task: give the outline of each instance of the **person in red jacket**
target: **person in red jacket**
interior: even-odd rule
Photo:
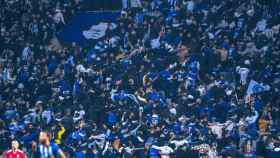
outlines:
[[[12,149],[9,150],[5,152],[4,151],[3,158],[27,158],[23,151],[19,150],[19,142],[15,140],[14,139],[11,143]]]

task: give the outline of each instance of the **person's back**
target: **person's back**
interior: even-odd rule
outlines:
[[[68,109],[67,108],[65,116],[62,118],[61,122],[62,124],[65,128],[67,132],[68,133],[72,128],[73,120],[71,116],[71,111],[72,110]]]
[[[40,132],[39,139],[39,145],[37,147],[36,156],[34,157],[43,158],[54,158],[58,157],[62,158],[66,158],[66,157],[63,152],[59,147],[58,145],[51,141],[50,140],[50,135],[46,132]]]
[[[39,144],[37,151],[38,149],[38,155],[39,153],[40,157],[45,158],[52,158],[56,157],[56,156],[58,153],[59,148],[58,145],[52,142],[51,142],[49,146],[47,146],[43,144]]]

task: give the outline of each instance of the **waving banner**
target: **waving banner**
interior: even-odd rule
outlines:
[[[116,27],[116,24],[114,24],[120,15],[119,11],[113,12],[115,11],[101,11],[99,12],[83,12],[79,13],[75,16],[73,18],[64,28],[61,32],[57,34],[57,37],[60,42],[65,43],[72,43],[74,42],[81,46],[86,45],[88,41],[92,39],[92,40],[102,38],[105,34],[105,32],[109,25],[112,30]]]

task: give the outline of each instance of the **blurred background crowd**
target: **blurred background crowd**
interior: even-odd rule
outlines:
[[[36,158],[34,154],[38,148],[38,136],[41,130],[49,132],[53,142],[57,144],[69,158],[173,158],[199,157],[210,158],[226,157],[239,158],[254,158],[258,157],[271,158],[280,158],[280,41],[279,26],[280,19],[279,10],[280,0],[124,0],[120,2],[122,11],[114,29],[109,25],[104,37],[97,40],[92,40],[86,45],[81,46],[76,43],[61,43],[60,48],[54,50],[50,42],[68,23],[75,14],[88,9],[83,0],[1,0],[0,13],[0,152],[7,150],[12,140],[18,140],[21,148],[29,158]],[[248,88],[253,81],[256,86],[252,89]],[[114,5],[114,1],[107,5]]]

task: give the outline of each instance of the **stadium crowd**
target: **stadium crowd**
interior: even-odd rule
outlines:
[[[280,158],[280,54],[279,14],[280,0],[247,0],[129,0],[123,2],[131,2],[123,8],[115,30],[108,27],[105,37],[97,40],[91,40],[88,45],[82,47],[75,43],[63,43],[63,48],[53,51],[49,45],[51,39],[56,36],[76,13],[83,10],[82,0],[1,0],[0,9],[0,26],[1,30],[0,45],[0,152],[6,151],[13,140],[18,140],[21,148],[29,158],[38,158],[37,153],[43,158],[52,158],[59,147],[67,157],[82,158],[167,158],[171,157],[178,158],[195,157],[216,158],[220,157],[247,158]],[[41,131],[47,131],[53,145],[48,146],[46,151],[42,151],[38,139]],[[256,90],[248,96],[247,89],[252,80],[268,88],[264,90]]]

